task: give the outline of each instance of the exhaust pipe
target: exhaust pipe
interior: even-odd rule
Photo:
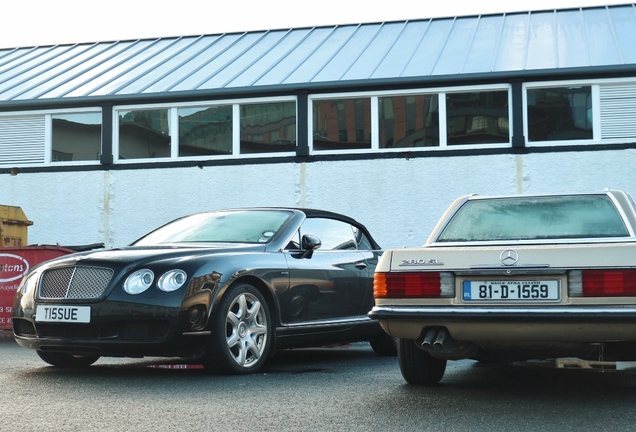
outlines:
[[[414,341],[416,346],[429,353],[434,357],[442,359],[455,360],[470,358],[476,355],[479,350],[478,346],[470,342],[460,341],[454,339],[446,327],[430,327],[425,329],[420,337]]]
[[[442,349],[448,337],[448,333],[446,329],[442,328],[437,334],[437,335],[433,343],[433,347],[436,349]]]
[[[444,328],[429,328],[421,339],[418,340],[419,347],[425,350],[440,350],[444,348],[445,343],[451,340],[448,331]]]
[[[424,337],[422,342],[420,344],[422,348],[429,349],[432,347],[437,336],[437,330],[435,329],[431,329],[429,330],[428,330]]]

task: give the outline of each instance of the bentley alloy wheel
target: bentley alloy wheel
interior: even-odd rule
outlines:
[[[254,372],[259,369],[266,360],[271,343],[271,323],[270,316],[266,301],[260,292],[252,286],[247,284],[239,284],[229,288],[221,302],[213,320],[211,343],[202,362],[206,368],[215,369],[222,372],[243,374]]]

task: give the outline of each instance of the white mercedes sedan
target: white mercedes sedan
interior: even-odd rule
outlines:
[[[408,383],[421,385],[434,384],[442,380],[448,360],[471,359],[492,362],[504,362],[571,357],[587,360],[620,361],[636,361],[636,205],[630,195],[619,189],[592,193],[498,196],[470,195],[457,199],[444,214],[422,248],[388,250],[381,258],[376,269],[374,281],[375,306],[368,315],[378,320],[386,332],[398,339],[398,355],[402,375]]]

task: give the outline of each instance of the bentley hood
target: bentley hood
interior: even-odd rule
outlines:
[[[151,262],[170,260],[176,260],[188,258],[201,258],[229,254],[237,254],[251,252],[263,252],[267,245],[235,244],[219,243],[196,247],[190,245],[182,246],[177,245],[165,246],[128,247],[77,253],[60,257],[43,264],[48,266],[57,265],[75,265],[79,263],[107,263],[120,264],[136,263],[140,265]]]

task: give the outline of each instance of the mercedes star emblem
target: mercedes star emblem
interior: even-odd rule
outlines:
[[[518,261],[519,257],[518,253],[515,250],[511,249],[505,249],[500,255],[500,262],[505,266],[511,266],[515,265]]]

